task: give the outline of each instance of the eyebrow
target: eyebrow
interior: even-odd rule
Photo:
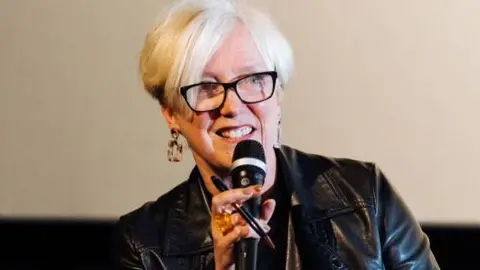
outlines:
[[[236,74],[237,74],[235,77],[231,78],[232,81],[236,79],[244,76],[249,74],[264,71],[268,71],[266,70],[262,70],[262,69],[258,67],[261,66],[261,63],[255,62],[252,64],[250,64],[239,67],[241,68],[235,69],[232,71]],[[217,81],[218,81],[218,77],[213,72],[207,71],[202,74],[202,78],[213,78]]]
[[[255,62],[255,63],[243,66],[238,69],[234,70],[234,72],[240,76],[247,74],[252,73],[263,71],[264,70],[260,70],[259,66],[261,66],[261,63]]]

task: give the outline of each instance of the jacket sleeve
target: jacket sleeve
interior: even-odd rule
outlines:
[[[137,250],[133,242],[133,240],[129,226],[122,218],[115,224],[112,234],[110,254],[111,255],[110,260],[111,270],[143,270],[144,268],[141,261],[139,252]]]
[[[429,240],[414,217],[410,210],[401,197],[385,176],[377,166],[373,166],[376,187],[377,209],[377,219],[380,231],[380,235],[382,243],[382,251],[383,263],[387,269],[440,269],[432,252],[431,252]]]

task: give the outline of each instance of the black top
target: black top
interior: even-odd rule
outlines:
[[[280,162],[277,162],[277,173],[275,183],[271,189],[267,192],[262,200],[273,199],[276,201],[276,206],[273,215],[268,224],[272,228],[268,233],[275,245],[275,250],[271,249],[263,240],[259,241],[258,247],[257,264],[257,270],[278,269],[284,269],[286,264],[286,253],[288,230],[288,224],[290,204],[290,192],[289,192],[284,178],[279,167]]]

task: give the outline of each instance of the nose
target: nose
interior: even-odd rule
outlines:
[[[226,94],[225,101],[223,105],[220,109],[220,114],[224,116],[234,116],[238,114],[243,108],[245,105],[240,99],[237,95],[233,89],[227,89]]]

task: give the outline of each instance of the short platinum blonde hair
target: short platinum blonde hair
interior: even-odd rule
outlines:
[[[173,5],[167,12],[163,20],[152,29],[147,35],[140,54],[139,65],[140,73],[144,88],[166,108],[179,113],[186,113],[187,107],[179,92],[179,87],[198,82],[201,78],[204,69],[210,59],[222,42],[229,34],[237,21],[241,22],[251,34],[268,69],[277,71],[280,85],[284,86],[290,78],[293,68],[293,56],[290,44],[274,23],[265,13],[234,0],[182,0]]]

